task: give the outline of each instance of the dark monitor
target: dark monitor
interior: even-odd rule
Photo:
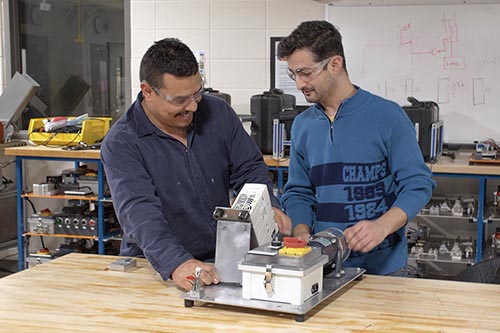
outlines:
[[[70,75],[62,87],[50,103],[49,106],[51,115],[68,116],[77,106],[83,98],[90,88],[90,85],[84,80],[80,77],[75,75]]]

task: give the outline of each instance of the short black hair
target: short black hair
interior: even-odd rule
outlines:
[[[300,24],[290,35],[282,39],[278,46],[278,56],[281,58],[285,58],[289,56],[299,49],[307,49],[313,53],[316,61],[321,61],[335,55],[340,55],[343,59],[343,67],[346,68],[346,64],[342,42],[342,37],[339,31],[336,29],[334,25],[326,21],[305,21]]]
[[[163,87],[163,74],[168,73],[177,77],[188,77],[194,75],[199,71],[198,64],[195,57],[189,47],[176,38],[166,38],[154,43],[146,52],[141,60],[140,69],[140,82],[145,81],[158,88]]]

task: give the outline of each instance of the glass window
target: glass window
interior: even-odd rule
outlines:
[[[125,111],[125,81],[124,42],[125,38],[124,25],[124,0],[21,0],[17,3],[19,16],[18,31],[13,30],[12,40],[19,40],[18,54],[12,54],[13,59],[18,56],[21,60],[16,62],[41,86],[36,93],[39,99],[31,102],[17,123],[18,129],[27,129],[30,118],[37,117],[68,116],[77,116],[87,113],[91,116],[110,116],[115,120]],[[20,71],[13,60],[12,73]]]

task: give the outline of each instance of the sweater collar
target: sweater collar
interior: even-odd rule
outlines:
[[[346,116],[359,110],[361,106],[365,104],[369,98],[370,94],[368,91],[364,90],[355,84],[356,92],[352,96],[348,98],[343,100],[340,105],[337,113],[336,118]],[[316,103],[315,106],[318,109],[323,113],[325,112],[323,107],[320,103]]]

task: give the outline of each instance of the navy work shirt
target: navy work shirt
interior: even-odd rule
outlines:
[[[279,203],[272,193],[272,184],[268,176],[268,169],[256,144],[246,132],[233,109],[221,99],[204,94],[194,115],[193,123],[188,132],[187,146],[158,129],[147,117],[141,105],[143,97],[141,92],[128,110],[111,128],[102,144],[101,156],[112,195],[114,207],[125,236],[122,242],[121,255],[144,255],[166,281],[178,266],[189,259],[206,260],[215,257],[216,221],[211,217],[216,206],[229,207],[229,189],[239,191],[246,182],[268,184],[273,206],[278,207]]]

